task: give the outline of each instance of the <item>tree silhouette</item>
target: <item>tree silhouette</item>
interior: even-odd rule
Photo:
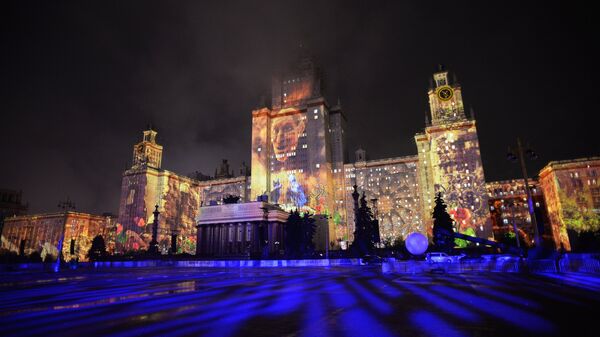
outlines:
[[[297,210],[291,212],[285,224],[285,249],[287,257],[292,258],[299,258],[308,256],[313,252],[314,248],[313,238],[316,231],[316,224],[315,220],[311,214],[305,213],[302,217]]]
[[[435,196],[435,204],[432,216],[434,220],[433,233],[433,241],[435,246],[438,251],[449,252],[454,247],[453,228],[453,221],[447,211],[446,212],[447,207],[442,197],[441,191]]]
[[[105,257],[108,255],[106,249],[105,241],[101,235],[97,235],[92,241],[92,244],[88,253],[88,257],[91,261],[95,261]]]
[[[354,199],[355,209],[355,223],[354,240],[351,247],[352,250],[361,256],[369,253],[373,251],[375,242],[379,242],[379,232],[378,221],[374,219],[372,210],[368,207],[364,191],[360,200],[360,206],[358,206],[358,194],[356,185],[354,185],[355,190],[352,195]]]
[[[302,234],[303,238],[302,245],[302,250],[301,252],[303,256],[310,256],[314,250],[314,244],[313,239],[316,232],[316,222],[313,216],[308,213],[304,213],[301,224],[302,228]]]

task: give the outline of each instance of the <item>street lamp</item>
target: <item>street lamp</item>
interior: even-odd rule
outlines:
[[[525,161],[525,154],[530,159],[537,160],[537,155],[532,149],[528,148],[524,150],[521,142],[520,138],[517,138],[517,142],[516,155],[509,146],[507,155],[507,159],[512,162],[519,161],[521,167],[524,183],[524,187],[526,192],[528,205],[528,209],[531,219],[532,224],[534,228],[534,245],[541,247],[541,237],[540,237],[536,218],[533,205],[533,200],[530,188],[529,187],[527,171]]]

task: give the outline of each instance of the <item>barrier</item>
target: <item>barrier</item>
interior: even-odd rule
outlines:
[[[471,273],[486,272],[509,273],[518,273],[522,272],[541,273],[557,272],[555,261],[551,259],[541,260],[530,260],[532,261],[523,260],[518,257],[503,257],[485,258],[475,261],[445,262],[407,261],[399,261],[391,260],[385,261],[382,265],[382,273],[389,273],[410,274],[423,273],[434,273],[438,272],[443,273]]]

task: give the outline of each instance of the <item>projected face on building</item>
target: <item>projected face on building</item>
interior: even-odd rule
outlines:
[[[303,211],[320,214],[328,213],[331,208],[328,196],[332,194],[330,182],[332,168],[328,162],[326,144],[326,138],[327,132],[321,118],[322,111],[317,108],[312,108],[308,111],[300,110],[293,108],[286,108],[274,112],[256,111],[253,120],[252,184],[252,193],[257,195],[266,194],[271,202],[278,204],[286,210],[297,209]]]
[[[305,127],[304,114],[300,113],[278,117],[273,118],[271,122],[271,144],[273,151],[271,163],[271,181],[270,200],[289,208],[303,208],[307,203],[307,197],[305,192],[307,187],[305,173],[307,169],[304,162],[300,159],[306,151],[306,146],[300,146],[300,141],[305,131]]]
[[[273,119],[271,130],[271,139],[276,159],[281,162],[285,162],[290,156],[295,156],[295,151],[297,147],[300,135],[304,132],[305,126],[303,121],[297,116],[285,116]]]

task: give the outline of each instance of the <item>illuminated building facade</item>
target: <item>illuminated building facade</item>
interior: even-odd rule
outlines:
[[[73,259],[80,261],[87,261],[87,255],[94,237],[100,235],[104,236],[108,251],[112,246],[110,240],[111,235],[109,231],[114,227],[114,219],[110,216],[95,215],[70,211],[35,215],[18,216],[5,219],[5,224],[1,237],[1,249],[29,255],[34,252],[39,252],[43,259],[48,253],[54,260],[58,255],[59,240],[64,237],[62,249],[63,257],[66,261]]]
[[[158,239],[160,252],[166,253],[171,246],[171,236],[176,235],[178,253],[187,253],[194,254],[196,250],[196,225],[195,220],[199,213],[199,209],[204,203],[217,202],[224,196],[231,194],[241,196],[242,200],[246,200],[249,176],[230,177],[228,165],[226,178],[202,181],[172,172],[161,168],[162,154],[162,146],[156,143],[156,130],[145,130],[142,141],[134,146],[133,159],[133,166],[123,173],[116,240],[117,251],[122,252],[147,249],[151,240],[154,206],[158,204],[160,213],[159,218]]]
[[[159,242],[164,253],[170,245],[171,235],[177,235],[179,252],[192,253],[204,249],[196,246],[197,235],[195,219],[203,216],[204,208],[220,204],[223,196],[232,195],[240,196],[242,202],[252,202],[264,195],[285,211],[295,209],[316,214],[328,222],[324,236],[332,248],[346,247],[353,240],[354,224],[351,194],[353,185],[357,184],[359,192],[364,192],[380,224],[380,237],[387,243],[416,231],[431,234],[434,196],[441,191],[458,231],[475,233],[478,237],[491,239],[510,230],[509,225],[516,222],[522,235],[531,238],[530,216],[521,209],[506,210],[510,203],[522,208],[523,188],[518,181],[494,182],[486,184],[474,116],[465,114],[461,86],[442,69],[434,74],[428,94],[430,110],[427,114],[424,131],[415,135],[416,155],[367,161],[365,150],[358,150],[355,162],[348,162],[345,144],[346,118],[339,103],[331,107],[324,97],[321,73],[310,59],[305,58],[289,70],[273,78],[271,104],[252,110],[251,171],[244,167],[238,176],[233,175],[225,160],[212,178],[198,173],[192,178],[161,169],[162,147],[156,143],[156,131],[145,130],[142,142],[134,146],[134,164],[123,176],[118,226],[117,247],[122,250],[146,249],[150,240],[153,205],[159,205]],[[534,203],[541,205],[536,208],[547,227],[542,230],[546,239],[567,246],[563,232],[564,222],[559,215],[561,195],[557,186],[561,176],[554,163],[542,172],[539,186],[534,182]],[[598,200],[595,177],[590,174],[590,185],[576,187],[587,191],[585,210],[597,210],[593,200]],[[543,211],[547,203],[548,213]]]
[[[340,106],[331,109],[323,96],[320,70],[306,57],[289,71],[273,79],[271,107],[263,107],[252,111],[251,190],[251,200],[262,194],[269,194],[269,200],[287,210],[296,209],[317,214],[333,215],[343,211],[342,205],[335,207],[334,180],[342,182],[344,157],[343,138],[343,128],[345,121]],[[335,238],[334,226],[330,226],[330,237]]]
[[[488,207],[488,200],[475,120],[466,117],[459,84],[449,80],[447,71],[441,70],[433,75],[434,83],[428,92],[431,117],[431,123],[427,125],[423,133],[415,135],[419,160],[419,181],[423,219],[425,227],[429,232],[432,226],[431,212],[433,208],[433,201],[436,194],[441,192],[459,232],[464,232],[471,227],[479,238],[493,238],[493,234]]]
[[[499,239],[507,233],[515,232],[514,228],[515,224],[520,238],[526,242],[521,241],[521,245],[532,246],[534,239],[534,230],[529,212],[526,193],[523,180],[520,180],[512,180],[489,182],[486,185],[488,192],[488,203],[495,237]],[[541,234],[545,242],[549,242],[553,241],[551,225],[549,221],[545,203],[544,196],[538,182],[533,179],[529,179],[529,187],[532,195],[535,214]]]
[[[424,232],[421,210],[421,203],[418,182],[418,171],[419,165],[417,156],[413,156],[366,161],[366,154],[364,150],[358,150],[355,163],[345,165],[345,200],[347,220],[341,225],[337,225],[336,237],[351,241],[354,230],[354,213],[351,195],[354,185],[358,185],[358,192],[362,194],[364,192],[370,202],[374,215],[379,221],[380,237],[383,242],[390,242],[399,237],[404,237],[414,231]]]
[[[564,161],[555,161],[551,162],[541,170],[539,175],[540,185],[546,200],[549,219],[552,230],[552,239],[556,249],[563,247],[567,250],[571,249],[568,232],[596,231],[600,230],[600,157],[595,157]]]

